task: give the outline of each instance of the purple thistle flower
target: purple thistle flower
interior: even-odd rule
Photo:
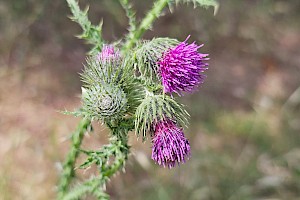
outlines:
[[[156,163],[165,167],[167,166],[170,168],[174,167],[176,163],[185,162],[186,157],[190,157],[190,148],[189,141],[185,137],[182,128],[177,127],[173,121],[169,120],[165,120],[159,122],[155,124],[154,130],[154,134],[152,142],[153,143],[152,150],[152,158]]]
[[[116,51],[113,45],[104,45],[104,46],[101,53],[99,53],[97,57],[99,61],[100,60],[101,60],[105,62],[108,61],[119,61],[121,56],[119,50],[117,49]]]
[[[174,92],[180,95],[183,92],[190,92],[194,90],[197,86],[204,82],[206,75],[202,74],[207,68],[208,64],[206,61],[210,59],[206,57],[209,55],[205,54],[198,53],[198,49],[204,45],[197,46],[195,43],[189,44],[186,42],[190,36],[188,36],[186,40],[182,42],[175,47],[170,49],[164,53],[158,64],[164,90],[165,93],[170,93]]]

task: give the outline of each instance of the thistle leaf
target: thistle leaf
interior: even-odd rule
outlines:
[[[108,200],[109,198],[109,196],[105,193],[103,191],[103,187],[100,186],[104,186],[106,179],[94,178],[90,178],[92,179],[88,180],[82,184],[76,186],[68,193],[64,196],[63,200],[77,200],[89,193],[91,193],[95,195],[99,199],[104,200]],[[97,192],[94,191],[98,190],[97,191]]]
[[[145,31],[151,29],[152,25],[156,19],[158,19],[161,15],[164,8],[168,5],[171,0],[158,0],[156,1],[155,1],[152,8],[148,12],[139,25],[136,29],[130,36],[126,41],[122,48],[124,52],[126,52],[134,47],[140,38],[141,38]]]
[[[132,39],[134,36],[134,32],[135,32],[137,27],[136,18],[136,13],[133,9],[132,3],[131,5],[128,0],[119,0],[126,13],[127,18],[128,16],[129,22],[129,26],[128,30],[129,32],[125,38],[128,39]]]
[[[179,2],[188,3],[193,3],[195,7],[200,6],[206,8],[207,8],[211,6],[215,7],[214,8],[214,15],[216,15],[218,11],[219,7],[219,3],[215,0],[176,0],[176,4],[181,3]]]
[[[67,2],[73,15],[70,18],[74,21],[78,23],[81,27],[83,31],[82,34],[81,34],[77,36],[78,38],[86,40],[87,43],[93,45],[92,49],[90,52],[91,54],[97,52],[101,51],[104,41],[102,37],[102,26],[103,22],[102,21],[96,26],[91,23],[88,18],[88,7],[86,7],[86,9],[82,11],[78,5],[78,1],[74,0],[67,0]]]

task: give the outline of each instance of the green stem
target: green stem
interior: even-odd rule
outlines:
[[[67,191],[74,174],[74,166],[77,158],[79,154],[79,149],[81,145],[84,135],[84,134],[89,128],[91,124],[91,120],[87,118],[83,118],[80,122],[72,136],[72,140],[71,149],[68,154],[65,162],[63,166],[63,170],[62,175],[59,182],[58,191],[58,199],[63,199],[63,198]]]
[[[130,4],[128,0],[119,0],[121,4],[125,11],[129,21],[129,34],[133,33],[136,29],[136,20],[135,13],[133,9],[131,4]]]
[[[111,139],[110,143],[116,146],[115,151],[113,154],[115,155],[115,159],[113,163],[111,165],[107,166],[104,167],[101,175],[104,177],[109,178],[123,167],[125,166],[125,163],[128,157],[129,152],[128,139],[128,131],[123,131],[116,129],[118,130],[113,130],[114,133],[112,134],[114,135]]]
[[[109,197],[103,190],[103,188],[112,175],[113,175],[123,167],[124,167],[129,153],[127,142],[128,137],[126,136],[120,138],[116,135],[112,137],[110,143],[113,148],[108,149],[102,148],[103,155],[100,157],[106,158],[104,162],[105,164],[101,166],[100,172],[99,176],[92,179],[88,180],[69,191],[62,199],[65,200],[74,200],[79,198],[83,196],[88,193],[92,194],[99,199],[108,199]],[[112,164],[105,163],[112,155],[115,158]]]
[[[123,47],[123,51],[125,51],[125,52],[133,47],[134,47],[135,43],[140,39],[146,30],[150,29],[150,28],[154,21],[155,20],[159,17],[163,9],[167,6],[170,1],[171,0],[157,0],[159,1],[155,2],[152,8],[147,14],[146,16],[142,21],[138,28],[131,34],[129,38],[126,42]]]
[[[89,19],[88,18],[88,6],[85,10],[81,10],[78,4],[78,0],[66,0],[70,9],[72,13],[71,19],[79,24],[83,31],[81,35],[77,36],[81,39],[87,40],[85,41],[93,46],[93,49],[90,51],[101,51],[102,47],[105,42],[102,37],[102,22],[100,22],[98,26],[93,25]]]

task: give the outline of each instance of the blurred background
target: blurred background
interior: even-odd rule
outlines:
[[[151,143],[138,141],[132,132],[130,139],[132,152],[126,167],[126,173],[121,173],[107,184],[107,192],[116,200],[181,200],[272,200],[300,200],[300,0],[220,0],[221,6],[217,15],[213,17],[213,10],[182,5],[174,9],[173,14],[166,10],[165,15],[155,23],[152,31],[147,32],[145,38],[164,36],[174,37],[183,40],[191,34],[190,42],[205,43],[201,51],[210,54],[211,59],[206,81],[197,93],[186,95],[178,100],[185,104],[191,115],[190,127],[185,131],[192,148],[192,157],[187,163],[171,170],[158,167],[151,159]],[[88,46],[73,36],[81,32],[80,27],[67,18],[70,13],[65,0],[1,0],[0,6],[0,200],[46,200],[55,199],[55,188],[58,178],[60,162],[64,159],[69,146],[69,137],[79,119],[57,112],[65,109],[72,110],[80,106],[80,79],[77,73],[81,72]],[[95,24],[104,19],[104,37],[108,42],[118,39],[126,33],[127,20],[123,11],[116,0],[89,1],[80,0],[81,5],[90,4],[90,18]],[[107,130],[99,124],[95,124],[96,131],[86,136],[83,147],[96,149],[107,142]],[[139,19],[151,6],[152,0],[133,0]],[[76,170],[80,177],[88,177],[93,170]]]

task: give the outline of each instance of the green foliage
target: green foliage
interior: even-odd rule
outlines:
[[[215,0],[156,0],[154,3],[152,8],[143,19],[138,27],[134,26],[134,31],[130,31],[124,45],[123,46],[123,50],[125,51],[129,50],[134,47],[138,40],[141,38],[145,31],[151,29],[154,21],[160,17],[164,9],[168,4],[170,8],[175,3],[183,2],[184,3],[194,3],[195,6],[199,6],[207,8],[207,7],[212,6],[214,7],[214,13],[216,14],[218,10],[219,5],[217,1]],[[126,2],[128,1],[124,1],[122,2]]]
[[[187,112],[183,107],[183,106],[178,103],[170,97],[166,95],[156,95],[149,93],[146,98],[145,98],[137,109],[136,114],[135,129],[137,137],[138,136],[142,135],[143,140],[147,139],[147,134],[153,130],[153,124],[161,120],[166,119],[171,119],[177,122],[181,126],[187,126],[189,116]]]
[[[93,164],[96,164],[100,175],[96,178],[94,178],[74,188],[64,199],[75,199],[87,193],[91,193],[95,195],[99,199],[109,199],[109,196],[103,192],[103,188],[105,188],[105,184],[113,174],[114,174],[122,168],[124,168],[128,155],[129,151],[129,147],[127,145],[127,136],[125,136],[126,140],[124,142],[124,135],[122,139],[118,136],[113,136],[110,140],[110,144],[104,146],[98,151],[89,150],[91,151],[81,150],[81,152],[87,155],[86,161],[82,164],[80,166],[81,169],[87,168]]]
[[[125,93],[126,94],[128,103],[127,104],[127,109],[126,114],[130,115],[130,116],[134,115],[135,112],[137,108],[140,104],[145,95],[143,87],[142,87],[136,79],[130,78],[132,79],[126,79],[129,81],[124,81],[122,85],[123,90]]]
[[[152,26],[153,22],[160,16],[163,10],[168,4],[171,1],[169,0],[159,0],[155,1],[152,8],[143,19],[138,27],[134,32],[129,33],[129,37],[123,46],[123,50],[126,51],[127,51],[133,48],[134,46],[142,36],[146,30],[149,30]]]
[[[193,3],[195,7],[200,6],[206,8],[210,7],[211,6],[215,7],[214,8],[214,14],[216,14],[219,8],[219,3],[215,0],[176,0],[176,3],[182,2],[185,3]]]
[[[79,154],[79,149],[81,145],[84,135],[85,132],[91,129],[91,123],[90,119],[86,118],[83,118],[80,122],[75,132],[73,133],[72,138],[72,144],[66,160],[63,166],[63,170],[60,181],[58,187],[58,199],[63,199],[63,198],[67,192],[70,182],[74,175],[74,168],[75,162]]]
[[[121,4],[124,9],[129,20],[129,26],[128,31],[129,31],[127,36],[125,37],[128,41],[129,40],[131,39],[135,37],[134,36],[133,34],[136,30],[137,26],[135,13],[132,8],[132,4],[129,3],[128,0],[119,0]]]
[[[89,193],[92,194],[97,197],[98,200],[108,200],[110,196],[103,192],[103,185],[105,182],[105,180],[98,178],[93,177],[85,182],[74,187],[63,199],[64,200],[77,200]]]
[[[96,26],[91,24],[91,23],[88,18],[88,6],[83,12],[80,8],[77,1],[75,0],[67,0],[68,4],[73,15],[72,17],[71,15],[71,19],[76,22],[80,25],[83,31],[83,33],[77,37],[81,38],[79,39],[84,39],[87,43],[93,45],[92,50],[89,52],[92,54],[101,51],[104,41],[102,38],[102,21]]]
[[[110,144],[105,145],[100,149],[102,150],[95,151],[91,150],[87,151],[85,150],[81,150],[81,152],[87,155],[87,158],[85,162],[81,164],[79,168],[83,169],[87,168],[93,164],[97,165],[99,170],[103,172],[103,169],[111,168],[109,161],[110,156],[111,157],[115,157],[115,161],[116,159],[118,161],[118,165],[123,166],[124,166],[126,158],[127,153],[123,154],[124,152],[128,152],[129,151],[129,147],[117,139],[119,137],[112,137],[111,142]],[[108,173],[102,173],[105,174],[110,174]]]

